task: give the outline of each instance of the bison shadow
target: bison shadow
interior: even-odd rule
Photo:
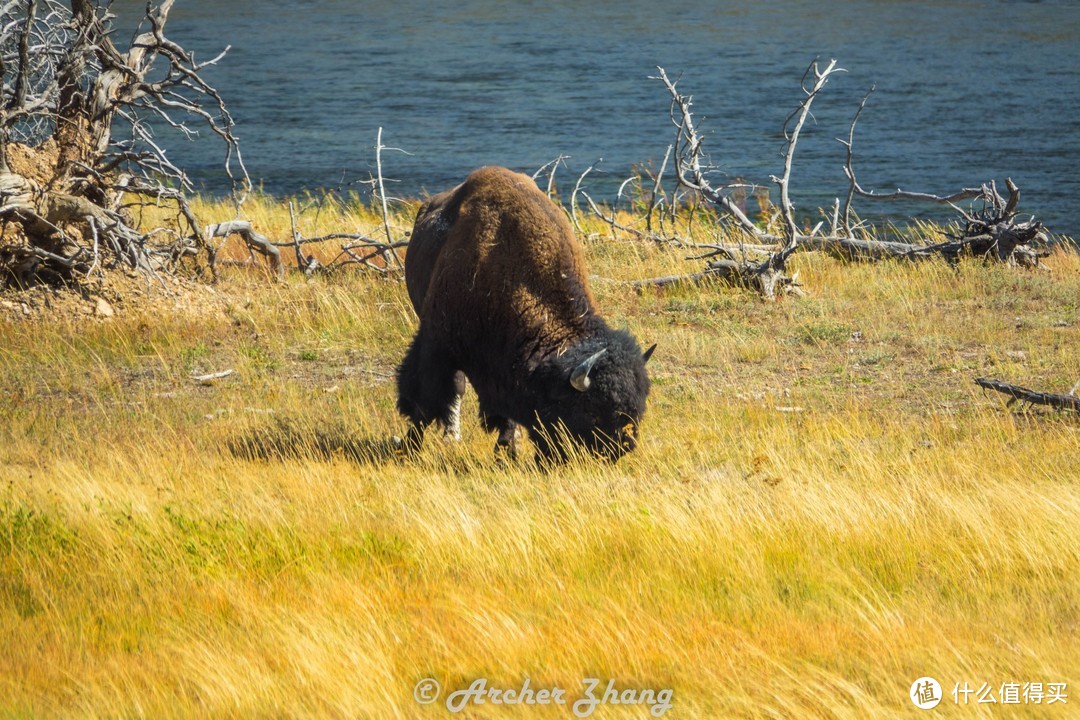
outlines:
[[[339,422],[320,424],[273,416],[266,423],[248,428],[224,441],[228,452],[239,459],[250,461],[328,461],[343,460],[362,465],[382,465],[390,463],[437,462],[442,468],[458,472],[470,472],[479,468],[526,469],[548,472],[565,465],[580,463],[590,465],[599,460],[595,453],[562,437],[551,442],[563,448],[564,454],[556,458],[547,458],[527,452],[515,459],[503,454],[474,456],[455,452],[438,452],[424,460],[418,448],[409,453],[401,438],[391,436],[373,437],[357,436],[354,430]],[[449,448],[459,444],[448,440],[444,447]]]
[[[342,424],[333,424],[314,426],[303,425],[288,419],[275,417],[265,425],[250,428],[245,432],[227,440],[226,445],[230,453],[239,458],[247,460],[346,460],[362,464],[381,464],[402,458],[401,441],[388,437],[358,437]]]

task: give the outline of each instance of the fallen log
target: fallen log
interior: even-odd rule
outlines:
[[[899,258],[913,259],[927,257],[939,251],[943,245],[951,243],[932,245],[920,245],[895,241],[884,241],[837,236],[812,236],[804,239],[802,245],[803,249],[822,252],[842,260],[849,261],[867,260],[872,261]]]
[[[1058,394],[1046,393],[1003,382],[998,380],[985,378],[976,378],[975,383],[985,389],[993,390],[1010,396],[1009,406],[1018,401],[1024,402],[1035,405],[1046,405],[1062,410],[1069,410],[1080,413],[1080,396],[1075,395],[1076,385],[1069,394]]]
[[[938,243],[921,244],[837,236],[809,236],[801,242],[801,249],[822,252],[843,261],[879,261],[893,259],[917,260],[940,257],[951,263],[958,262],[963,256],[982,257],[994,257],[1005,262],[1011,262],[1024,267],[1038,268],[1040,259],[1049,255],[1049,250],[1044,247],[1032,247],[1025,244],[1032,239],[1045,239],[1034,234],[1023,244],[1012,242],[1007,252],[1002,251],[1003,245],[992,235],[980,234]]]
[[[708,280],[715,280],[727,285],[758,291],[765,299],[773,299],[786,294],[801,296],[806,295],[798,281],[798,272],[789,277],[782,272],[768,267],[768,260],[757,263],[747,263],[729,259],[711,261],[704,271],[686,274],[664,276],[634,281],[629,284],[638,291],[648,288],[662,288],[678,284],[700,284]]]

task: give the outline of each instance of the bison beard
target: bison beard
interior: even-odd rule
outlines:
[[[453,425],[466,375],[476,391],[484,427],[500,431],[496,449],[515,455],[518,425],[526,428],[542,459],[564,461],[574,445],[613,460],[634,448],[650,384],[644,367],[648,357],[629,333],[611,328],[601,319],[589,288],[582,253],[564,213],[528,177],[503,168],[489,167],[472,172],[462,185],[431,198],[418,213],[405,262],[406,281],[410,298],[420,317],[420,327],[398,371],[398,409],[413,422],[405,442],[407,450],[419,447],[424,429],[433,422]]]

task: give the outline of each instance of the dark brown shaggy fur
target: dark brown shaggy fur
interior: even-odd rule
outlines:
[[[399,370],[399,410],[413,421],[412,441],[417,443],[424,427],[434,421],[450,422],[454,399],[462,390],[461,371],[475,387],[486,427],[501,430],[500,444],[512,444],[514,423],[527,427],[542,456],[565,456],[566,438],[613,458],[633,448],[649,385],[640,348],[628,333],[610,329],[600,316],[588,284],[583,254],[565,214],[528,177],[496,166],[473,171],[463,184],[430,199],[418,212],[405,263],[407,287],[421,326]],[[569,377],[579,362],[605,348],[589,375],[590,387],[585,392],[571,388]]]

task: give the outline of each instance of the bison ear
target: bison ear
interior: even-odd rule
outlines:
[[[648,362],[657,346],[655,343],[645,351],[642,356],[642,363],[645,364]]]
[[[607,348],[603,348],[581,362],[573,371],[570,378],[570,383],[573,388],[581,392],[585,392],[590,387],[591,381],[589,377],[590,372],[597,360],[607,352]]]

